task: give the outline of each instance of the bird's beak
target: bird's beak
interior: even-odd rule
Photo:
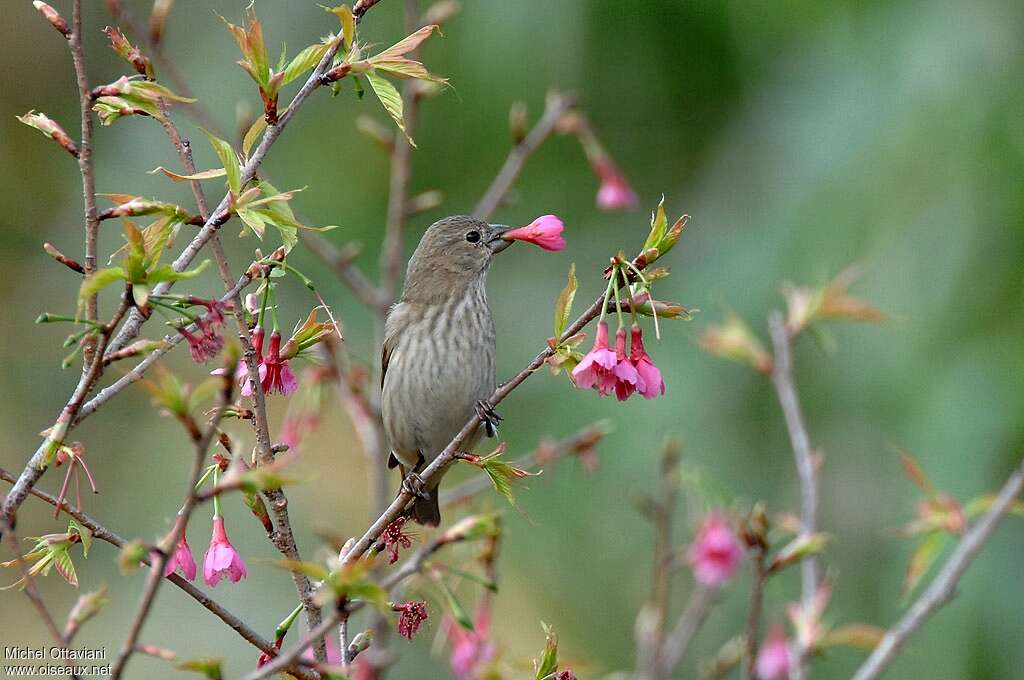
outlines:
[[[495,254],[500,252],[512,245],[513,241],[504,239],[502,235],[510,229],[507,225],[495,224],[490,225],[494,231],[493,235],[487,244],[491,251]]]

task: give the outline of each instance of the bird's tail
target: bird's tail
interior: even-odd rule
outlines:
[[[441,520],[438,499],[438,489],[434,488],[430,493],[429,498],[416,498],[412,508],[412,514],[415,521],[422,525],[431,526],[438,526]]]

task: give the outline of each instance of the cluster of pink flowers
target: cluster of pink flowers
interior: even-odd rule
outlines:
[[[279,393],[285,395],[293,394],[298,388],[298,382],[287,360],[281,358],[280,354],[281,344],[281,334],[276,330],[271,333],[269,344],[266,355],[264,355],[264,342],[265,334],[263,328],[257,327],[252,333],[252,342],[256,356],[261,387],[265,394]],[[245,362],[239,362],[235,375],[241,390],[242,396],[251,397],[252,393],[251,384],[248,379],[248,372]],[[213,372],[218,375],[222,369],[218,369]]]
[[[393,609],[400,613],[398,625],[398,631],[400,635],[410,640],[415,636],[421,625],[428,617],[426,602],[420,601],[412,601],[393,605]]]
[[[496,645],[489,639],[490,627],[490,599],[485,597],[474,617],[474,630],[468,631],[449,618],[444,623],[451,649],[449,664],[453,677],[457,680],[471,680],[477,677],[481,669],[493,659],[497,650]]]
[[[704,519],[688,552],[687,557],[698,583],[711,587],[721,587],[731,580],[741,565],[744,555],[744,548],[738,536],[725,517],[718,513],[712,513]]]
[[[507,231],[500,235],[502,239],[510,241],[518,240],[531,243],[545,250],[555,252],[564,250],[566,243],[561,234],[564,228],[562,221],[554,215],[549,214],[537,218],[528,225]]]
[[[228,307],[218,301],[193,298],[193,304],[205,306],[208,311],[206,315],[196,318],[195,323],[197,333],[190,332],[185,326],[176,329],[187,341],[193,360],[198,363],[204,363],[219,353],[224,345],[224,339],[221,333],[224,323],[223,311]]]
[[[246,566],[241,556],[230,542],[225,530],[223,517],[216,515],[213,519],[213,530],[210,545],[204,557],[203,578],[208,586],[215,587],[220,581],[225,575],[233,582],[237,582],[247,575]],[[165,577],[177,571],[190,582],[196,578],[197,567],[184,533],[178,544],[166,563],[164,570]]]
[[[607,322],[601,320],[599,324],[593,347],[572,371],[573,380],[577,387],[584,389],[594,388],[602,397],[613,393],[623,402],[636,392],[649,400],[665,393],[665,386],[659,371],[644,348],[641,326],[634,324],[631,330],[630,349],[626,354],[626,331],[622,326],[617,330],[615,349],[609,347]]]

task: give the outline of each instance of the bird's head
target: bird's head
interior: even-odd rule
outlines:
[[[406,281],[406,293],[417,293],[431,296],[437,292],[450,291],[453,286],[463,286],[481,276],[487,271],[494,255],[508,247],[513,242],[501,239],[501,234],[509,229],[506,225],[494,225],[467,215],[445,217],[431,225],[424,234],[409,262]]]

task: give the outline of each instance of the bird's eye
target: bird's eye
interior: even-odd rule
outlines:
[[[481,237],[479,232],[475,230],[472,230],[466,233],[465,240],[471,243],[478,243]]]

